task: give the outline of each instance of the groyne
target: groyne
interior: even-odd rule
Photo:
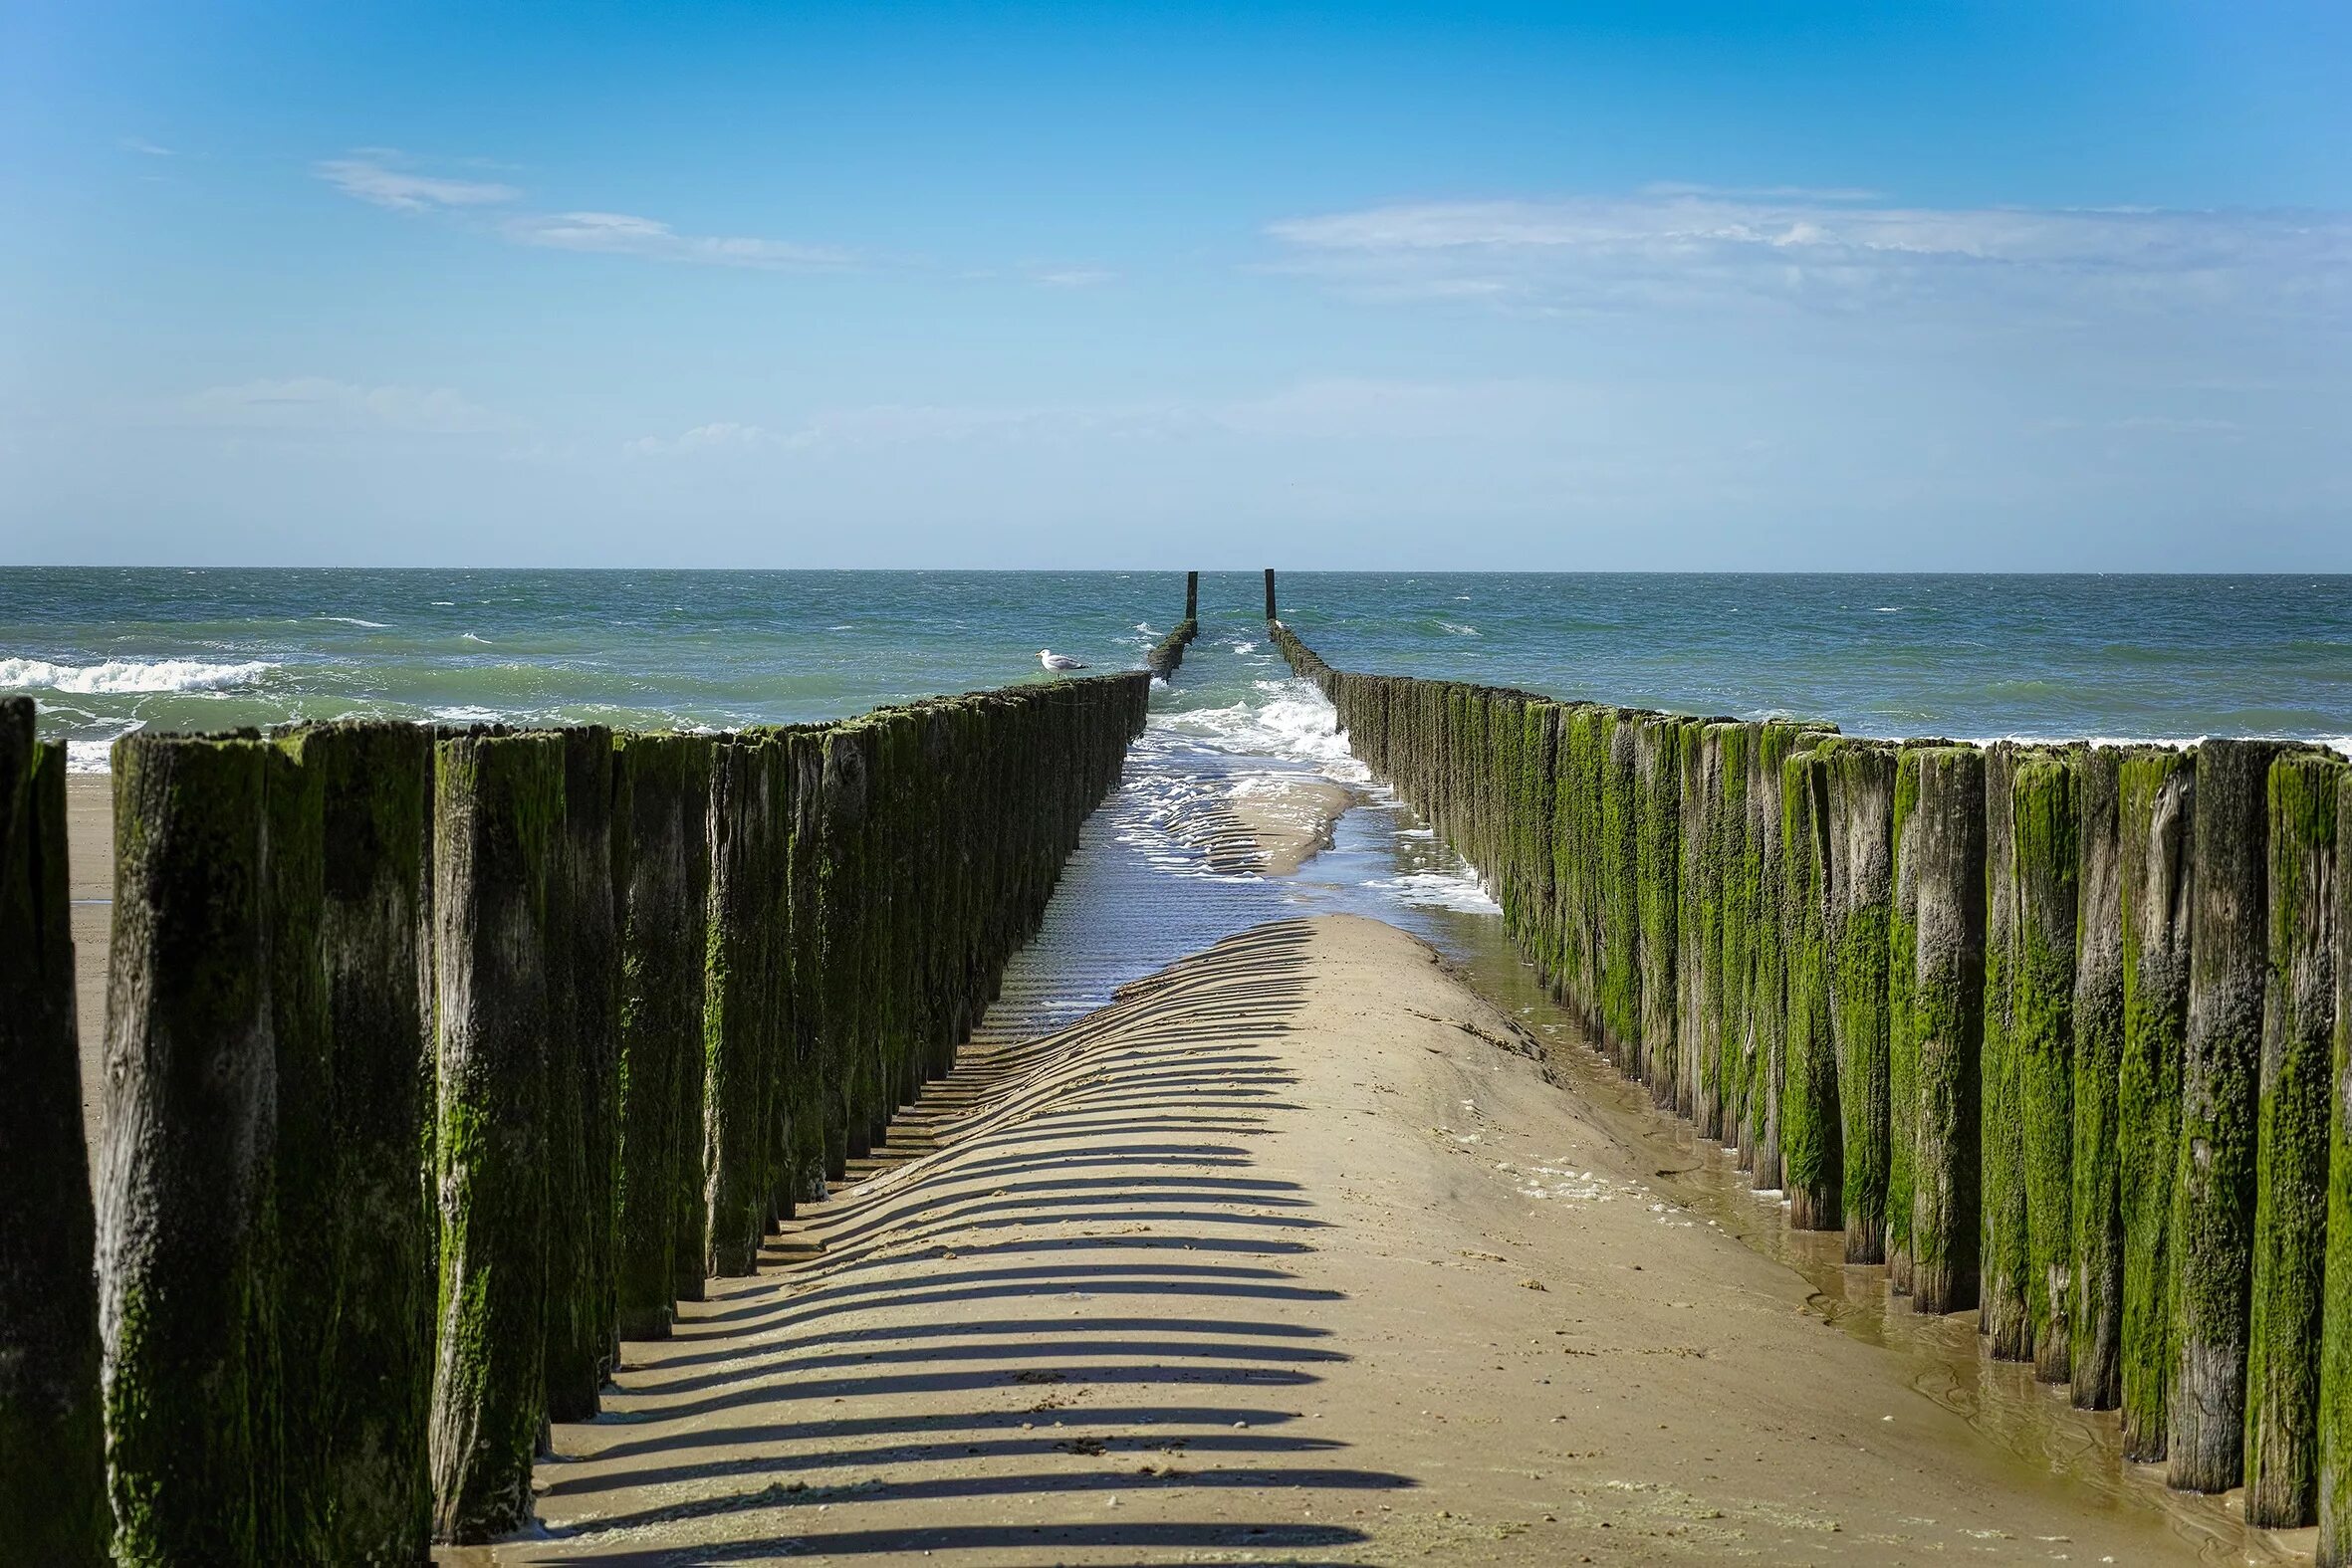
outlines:
[[[95,1208],[81,1130],[65,877],[63,747],[35,743],[30,701],[0,702],[0,1044],[12,1073],[0,1120],[11,1176],[0,1188],[0,1559],[47,1562],[424,1561],[433,1542],[480,1542],[530,1521],[532,1465],[549,1422],[589,1420],[626,1339],[659,1338],[708,1277],[752,1272],[772,1225],[821,1192],[951,1059],[1039,919],[1085,817],[1112,788],[1146,714],[1148,670],[911,702],[838,722],[712,735],[433,728],[357,720],[220,735],[131,734],[113,753],[118,862]]]
[[[1886,1265],[1891,1289],[1924,1312],[1976,1311],[1989,1355],[2023,1362],[2085,1409],[2119,1409],[2128,1456],[2165,1462],[2171,1485],[2209,1492],[2242,1486],[2250,1524],[2319,1527],[2322,1564],[2352,1563],[2352,770],[2338,754],[2291,743],[2216,740],[2180,748],[1859,740],[1820,723],[1680,716],[1474,684],[1337,670],[1271,618],[1273,640],[1330,701],[1353,752],[1468,858],[1499,901],[1513,941],[1620,1069],[1735,1155],[1759,1189],[1783,1190],[1794,1226],[1842,1232],[1849,1262]]]
[[[1184,616],[1147,654],[1145,664],[1150,673],[1163,681],[1170,680],[1181,663],[1185,649],[1197,636],[1198,584],[1198,571],[1187,573],[1186,604]]]

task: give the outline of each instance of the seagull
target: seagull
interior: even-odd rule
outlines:
[[[1057,654],[1048,649],[1040,649],[1039,654],[1041,664],[1045,669],[1053,671],[1063,671],[1078,670],[1086,668],[1083,663],[1065,655]]]

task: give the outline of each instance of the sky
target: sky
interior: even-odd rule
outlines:
[[[175,5],[0,0],[0,563],[2247,570],[2352,570],[2352,7],[2329,3],[1437,5]]]

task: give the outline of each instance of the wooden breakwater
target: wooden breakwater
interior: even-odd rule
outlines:
[[[1692,718],[1464,683],[1336,671],[1277,621],[1270,630],[1294,668],[1330,699],[1353,751],[1467,857],[1500,902],[1511,937],[1621,1069],[1739,1158],[1759,1189],[1784,1189],[1795,1226],[1843,1232],[1849,1262],[1887,1265],[1892,1289],[1926,1312],[1976,1311],[1991,1355],[2026,1362],[2083,1408],[2120,1410],[2127,1456],[2165,1462],[2172,1485],[2210,1492],[2242,1485],[2249,1523],[2320,1526],[2322,1563],[2352,1562],[2352,769],[2335,753],[2283,742],[2213,740],[2188,748],[1863,741],[1819,723]]]
[[[30,700],[0,702],[0,1556],[10,1562],[423,1561],[433,1541],[482,1541],[530,1520],[532,1464],[548,1423],[591,1418],[624,1339],[659,1337],[708,1276],[752,1272],[763,1235],[870,1144],[970,1032],[1143,723],[1150,675],[1140,671],[911,703],[835,723],[710,735],[470,729],[353,721],[214,736],[131,735],[114,749],[118,864],[95,1211],[83,1146],[66,900],[63,746],[35,742]]]
[[[1197,636],[1198,571],[1187,573],[1185,616],[1146,654],[1145,667],[1150,673],[1164,682],[1172,678],[1181,663],[1185,649]]]

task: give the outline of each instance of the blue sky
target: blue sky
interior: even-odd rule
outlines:
[[[2352,12],[2339,5],[1412,7],[1400,6],[625,7],[13,4],[0,9],[0,560],[83,562],[1457,566],[1509,567],[2352,569]]]

